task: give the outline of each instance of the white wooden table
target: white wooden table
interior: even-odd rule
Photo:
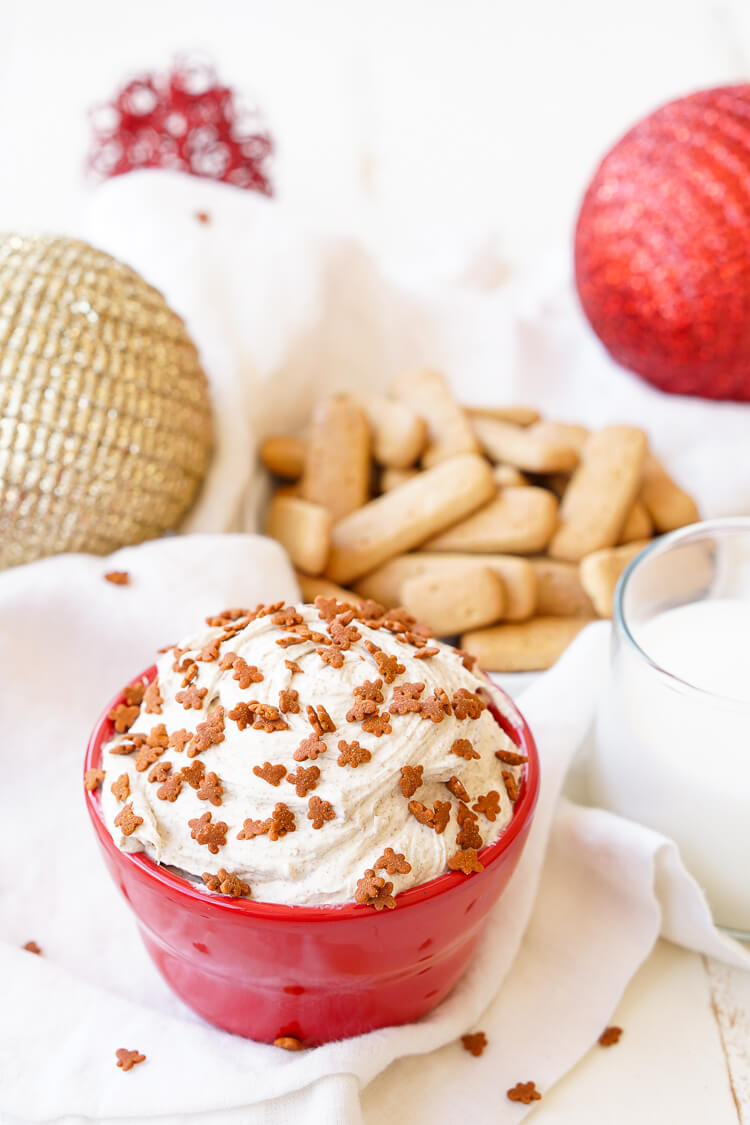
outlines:
[[[609,1048],[594,1047],[566,1077],[547,1093],[528,1119],[539,1125],[586,1125],[604,1120],[613,1125],[750,1125],[750,973],[729,967],[661,941],[626,991],[612,1022],[624,1029],[619,1043]]]

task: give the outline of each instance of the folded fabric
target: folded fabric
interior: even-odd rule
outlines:
[[[0,969],[4,995],[0,1034],[0,1110],[33,1121],[83,1117],[99,1121],[203,1113],[213,1122],[221,1112],[255,1105],[258,1122],[285,1122],[301,1111],[306,1122],[357,1121],[357,1092],[396,1059],[407,1077],[393,1077],[399,1098],[410,1097],[409,1065],[420,1065],[419,1098],[406,1119],[415,1122],[450,1119],[450,1107],[460,1112],[464,1075],[471,1076],[473,1105],[502,1122],[519,1120],[518,1106],[498,1104],[498,1092],[528,1074],[545,1090],[579,1058],[597,1037],[629,979],[655,943],[668,905],[670,936],[697,949],[741,963],[744,953],[714,930],[700,891],[679,864],[674,847],[656,834],[598,810],[584,809],[558,799],[566,774],[592,720],[597,678],[606,666],[607,624],[592,625],[553,670],[525,693],[521,704],[537,736],[544,778],[534,827],[513,882],[494,910],[473,966],[448,999],[422,1021],[292,1055],[205,1026],[170,993],[142,949],[132,916],[103,869],[82,803],[82,751],[95,717],[121,684],[147,664],[158,644],[177,639],[202,616],[225,605],[296,596],[294,580],[280,548],[264,538],[232,535],[179,537],[130,548],[104,560],[79,555],[53,558],[0,574],[0,648],[5,837],[12,847],[2,882]],[[493,1046],[481,1060],[470,1058],[455,1041],[480,1020]],[[121,1045],[145,1052],[148,1061],[127,1078],[116,1068],[114,1052]],[[111,567],[130,572],[130,586],[112,586],[102,576]],[[36,958],[19,948],[29,938],[41,944],[45,956]]]

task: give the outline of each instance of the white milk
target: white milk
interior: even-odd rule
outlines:
[[[722,597],[668,609],[634,629],[635,639],[652,661],[699,691],[655,671],[625,639],[617,644],[609,685],[601,700],[591,772],[591,800],[675,838],[687,866],[704,888],[718,924],[750,932],[750,600]]]

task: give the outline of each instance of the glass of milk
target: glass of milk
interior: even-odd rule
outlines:
[[[615,600],[611,673],[599,707],[591,771],[592,801],[662,832],[676,840],[686,865],[704,889],[717,924],[750,941],[750,517],[721,519],[696,524],[660,538],[638,555],[621,577]]]

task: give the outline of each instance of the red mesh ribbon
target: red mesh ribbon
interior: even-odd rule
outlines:
[[[178,57],[167,74],[145,74],[135,78],[117,92],[111,101],[92,112],[93,143],[88,158],[88,167],[99,178],[108,178],[141,168],[175,169],[272,195],[272,187],[265,166],[273,150],[273,142],[256,112],[245,109],[231,89],[220,84],[212,65],[190,58]]]

